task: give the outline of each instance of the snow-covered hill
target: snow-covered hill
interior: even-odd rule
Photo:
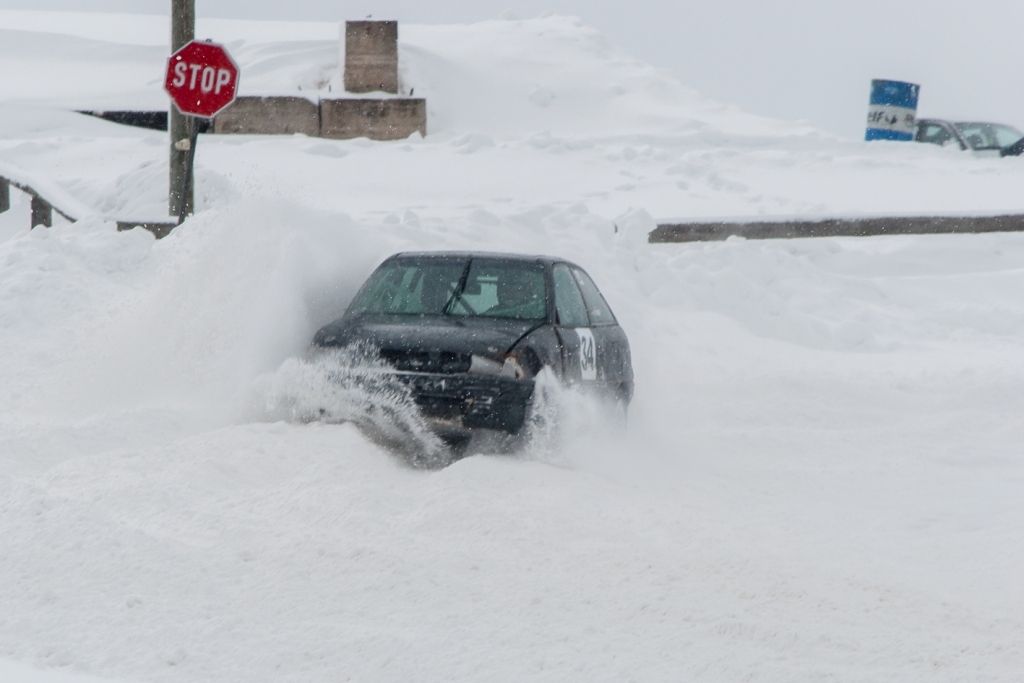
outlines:
[[[655,69],[629,57],[576,18],[552,17],[465,25],[399,27],[402,87],[428,99],[428,136],[385,145],[300,138],[203,137],[197,159],[200,206],[225,205],[247,194],[351,213],[399,214],[406,209],[461,214],[481,206],[513,212],[540,205],[581,203],[608,217],[639,207],[658,217],[1012,211],[1024,206],[1017,190],[1024,174],[1021,160],[977,159],[933,146],[843,142],[800,125],[763,119],[705,99]],[[166,211],[166,135],[81,119],[68,109],[162,108],[168,105],[161,87],[168,32],[166,17],[0,11],[0,69],[13,76],[0,93],[0,115],[4,123],[0,161],[29,173],[45,172],[102,214],[123,219],[160,219]],[[200,20],[197,34],[225,41],[241,64],[241,92],[332,96],[340,90],[338,24]]]
[[[574,19],[554,18],[452,27],[402,27],[404,80],[430,99],[431,135],[397,143],[242,137],[204,138],[198,153],[201,212],[160,243],[143,232],[118,233],[100,216],[29,233],[24,196],[0,222],[0,674],[32,681],[90,676],[119,681],[502,680],[1015,680],[1024,666],[1021,509],[1024,355],[1024,236],[1009,234],[647,245],[652,216],[1020,209],[1018,160],[978,160],[923,146],[859,145],[712,104],[616,50]],[[282,397],[313,389],[300,357],[314,329],[337,314],[367,272],[386,254],[407,248],[481,248],[560,253],[585,265],[605,291],[633,344],[638,390],[627,434],[603,430],[586,399],[565,395],[565,435],[514,457],[479,454],[436,473],[411,470],[347,425],[297,423],[278,409]],[[0,164],[46,177],[105,215],[159,214],[166,185],[166,137],[81,117],[61,109],[87,94],[73,69],[39,90],[35,83],[75,62],[104,74],[97,96],[125,102],[163,102],[156,89],[166,27],[154,18],[1,12],[0,65],[19,64],[26,86],[3,88],[0,114]],[[245,88],[296,87],[337,69],[336,26],[210,22],[241,58]]]

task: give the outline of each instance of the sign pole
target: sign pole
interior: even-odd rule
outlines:
[[[208,40],[201,41],[191,40],[168,56],[164,87],[173,102],[171,109],[171,143],[169,209],[170,215],[177,216],[179,226],[194,210],[194,163],[200,126],[199,117],[210,122],[220,112],[233,103],[237,95],[239,72],[237,64],[223,46]],[[190,3],[194,0],[179,0]]]
[[[194,158],[195,141],[193,137],[196,126],[190,124],[187,116],[181,113],[172,102],[169,106],[168,127],[170,135],[169,180],[169,215],[179,216],[179,222],[193,211],[192,168],[191,163]],[[171,0],[171,53],[175,52],[194,39],[195,25],[195,0]]]
[[[189,131],[184,175],[182,179],[181,194],[188,200],[181,203],[177,222],[180,226],[187,216],[191,215],[193,207],[194,185],[194,162],[198,138],[199,126],[196,117],[186,116],[186,124]]]

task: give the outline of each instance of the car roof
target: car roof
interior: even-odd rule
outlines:
[[[989,121],[979,121],[971,120],[969,121],[954,121],[955,125],[976,126],[998,126],[1013,127],[1008,124],[1003,123],[999,122]]]
[[[558,263],[565,263],[578,267],[570,261],[563,258],[544,255],[537,255],[503,252],[473,251],[421,251],[417,252],[400,252],[390,256],[387,260],[398,258],[454,258],[463,259],[482,258],[535,263],[539,262],[549,266]]]
[[[942,123],[954,125],[990,125],[1007,126],[1008,124],[992,121],[966,120],[940,119],[936,118],[919,118],[915,120],[917,124],[926,124],[933,123],[940,124]]]

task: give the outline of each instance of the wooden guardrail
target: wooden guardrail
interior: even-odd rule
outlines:
[[[11,173],[9,169],[0,168],[0,213],[8,211],[11,207],[10,189],[13,187],[26,193],[31,197],[30,209],[31,213],[29,228],[52,226],[54,213],[71,222],[75,222],[83,217],[96,215],[96,212],[53,184],[27,178],[28,174],[21,172]],[[119,231],[129,230],[138,227],[148,230],[158,239],[166,236],[177,224],[173,222],[137,221],[113,219]]]
[[[724,240],[732,236],[756,239],[802,238],[807,237],[977,233],[1024,231],[1024,215],[1008,214],[991,216],[907,216],[821,219],[817,220],[731,221],[684,222],[659,223],[648,236],[649,243],[673,243]]]
[[[39,226],[51,227],[53,222],[53,215],[55,208],[52,204],[43,198],[41,194],[29,185],[0,175],[0,213],[10,210],[10,187],[12,186],[29,194],[31,198],[31,210],[30,229]],[[55,212],[72,222],[77,219],[59,208]]]

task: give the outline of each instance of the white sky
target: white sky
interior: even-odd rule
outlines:
[[[919,115],[996,120],[1024,127],[1024,90],[1020,86],[1020,66],[1024,61],[1024,2],[1013,0],[978,0],[968,3],[869,0],[634,0],[625,3],[573,0],[196,0],[198,14],[220,17],[339,20],[372,16],[418,23],[464,22],[498,17],[505,10],[526,18],[550,11],[577,15],[603,31],[628,52],[675,73],[685,82],[705,94],[761,114],[790,119],[805,119],[820,127],[852,138],[862,135],[870,79],[876,77],[909,80],[922,84]],[[0,8],[167,13],[171,0],[0,0]]]

